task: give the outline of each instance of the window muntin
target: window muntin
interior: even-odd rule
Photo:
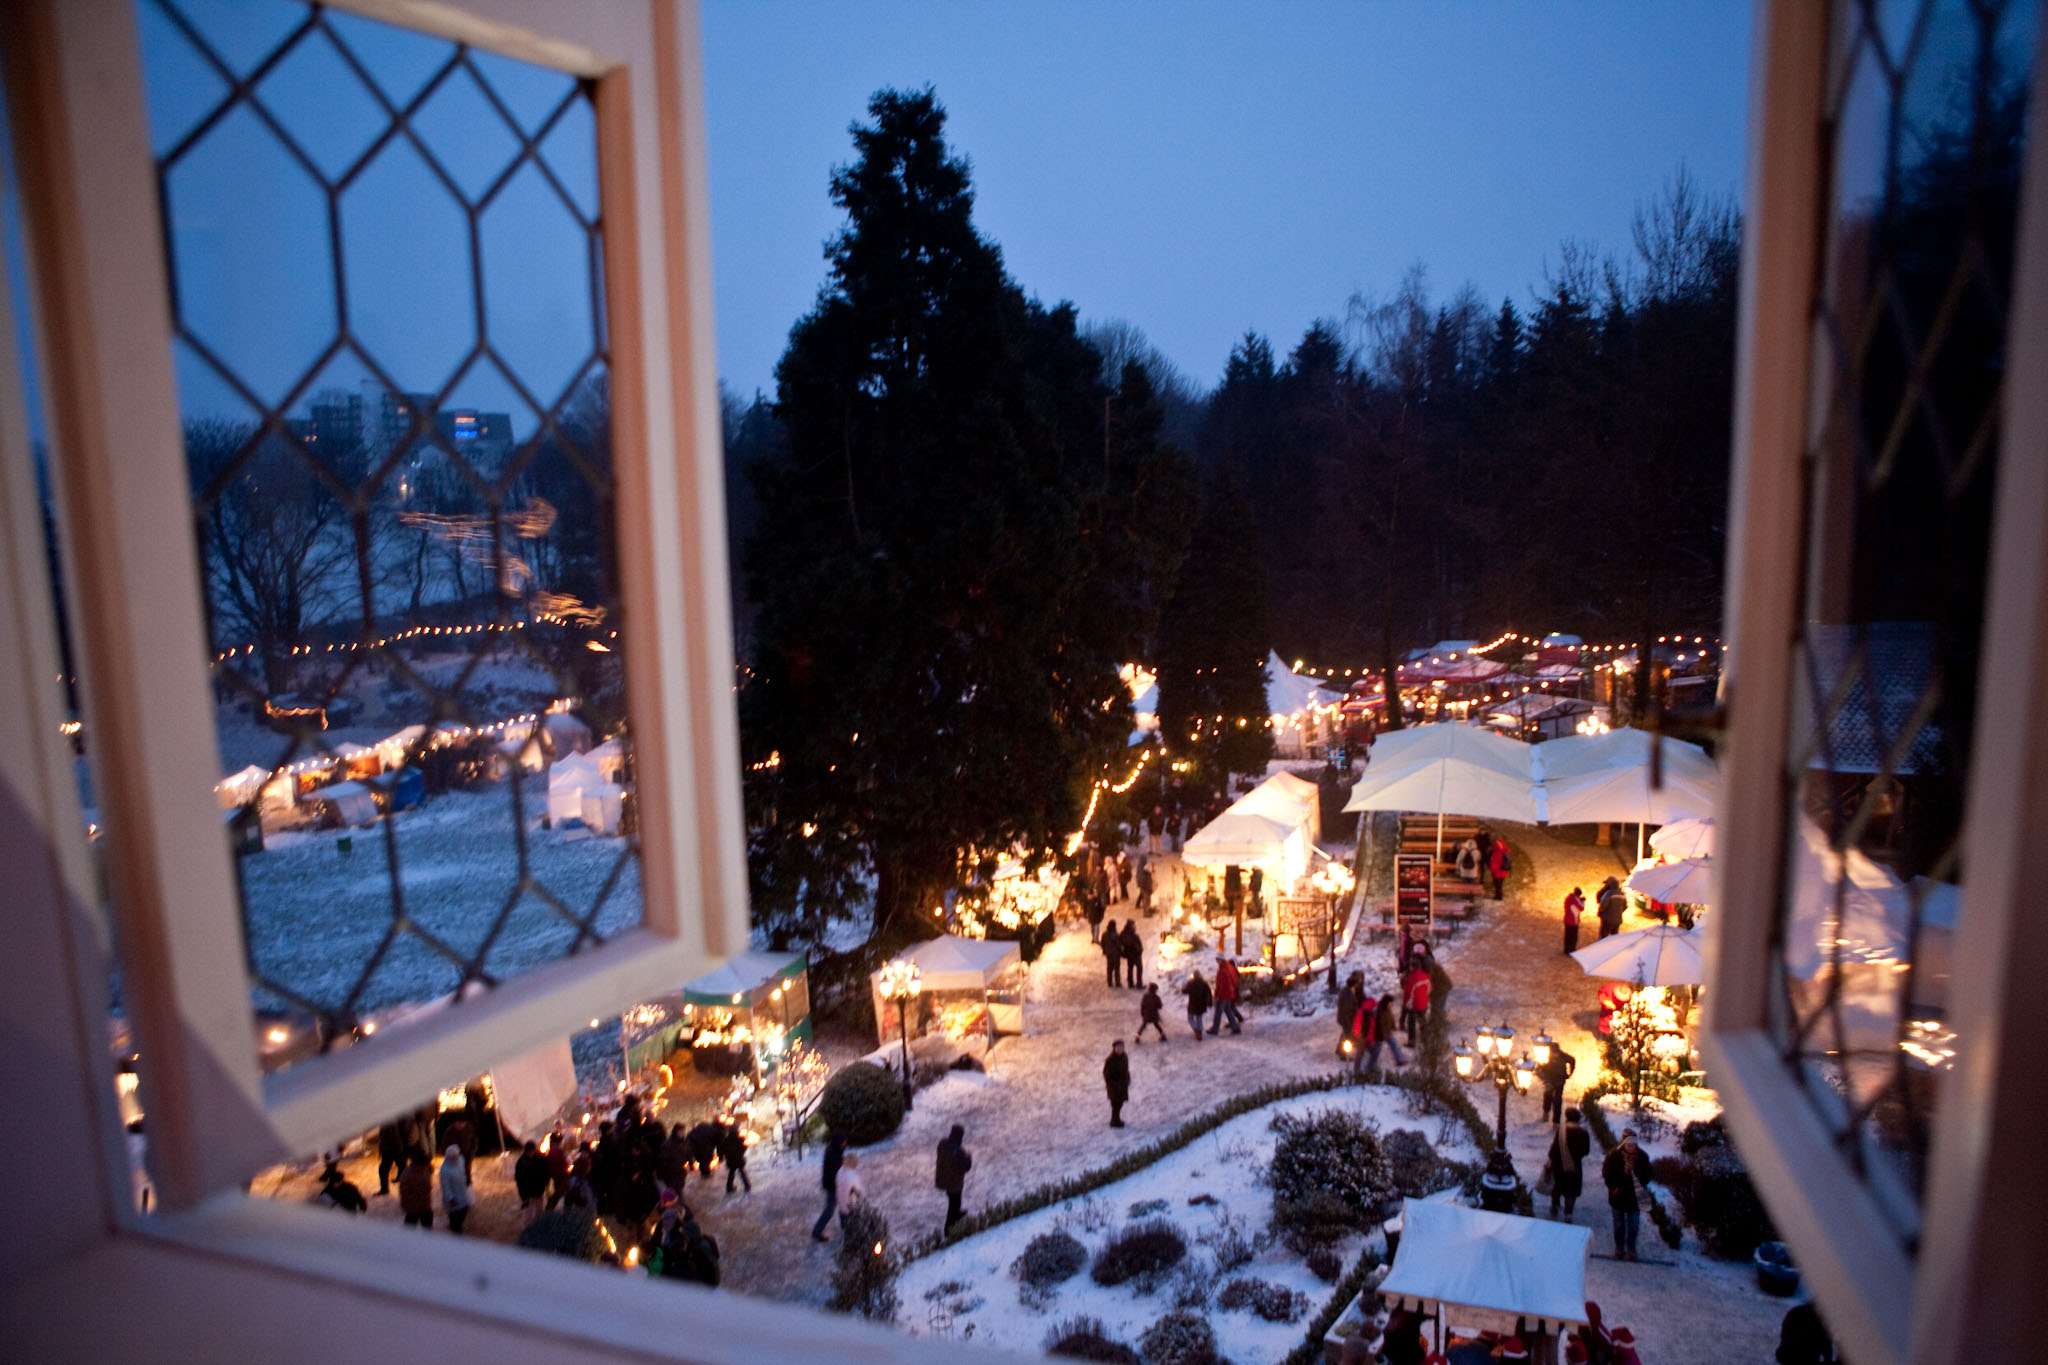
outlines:
[[[225,819],[239,847],[268,846],[237,857],[259,1053],[271,1067],[363,1035],[400,1005],[498,981],[612,938],[641,921],[632,745],[626,728],[593,84],[564,73],[287,0],[232,13],[186,0],[141,0],[137,7],[171,281],[177,372],[211,640]]]
[[[1934,1105],[1959,1044],[1946,1022],[1947,961],[1961,897],[1967,759],[1973,735],[2024,112],[2037,17],[2030,3],[1891,5],[1838,3],[1824,119],[1830,186],[1813,314],[1814,392],[1804,465],[1808,500],[1786,751],[1785,866],[1772,952],[1771,1033],[1804,1092],[1908,1249],[1915,1245]]]

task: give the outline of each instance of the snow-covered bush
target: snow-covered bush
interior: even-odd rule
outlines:
[[[1654,1163],[1658,1178],[1674,1193],[1705,1249],[1714,1256],[1729,1259],[1748,1259],[1760,1242],[1778,1240],[1772,1221],[1756,1192],[1737,1149],[1724,1143],[1699,1145],[1688,1155],[1674,1161],[1666,1157]]]
[[[1320,1190],[1302,1199],[1275,1202],[1271,1227],[1272,1233],[1296,1254],[1304,1256],[1317,1248],[1331,1246],[1360,1229],[1363,1221],[1357,1211],[1337,1194]]]
[[[1393,1174],[1376,1126],[1352,1111],[1324,1107],[1299,1114],[1277,1114],[1270,1125],[1277,1135],[1269,1174],[1277,1216],[1282,1205],[1303,1202],[1318,1194],[1333,1195],[1351,1208],[1356,1225],[1375,1220],[1395,1192]]]
[[[1095,1254],[1090,1275],[1101,1286],[1115,1286],[1141,1276],[1151,1277],[1178,1264],[1187,1255],[1186,1239],[1177,1226],[1163,1218],[1129,1225]]]
[[[827,1082],[819,1098],[819,1113],[828,1127],[841,1133],[851,1145],[865,1145],[885,1139],[899,1128],[906,1108],[901,1081],[892,1073],[870,1063],[856,1062],[835,1073]]]
[[[1135,1202],[1127,1209],[1127,1218],[1134,1220],[1141,1219],[1166,1212],[1169,1206],[1167,1199],[1156,1198]]]
[[[1282,1285],[1249,1277],[1232,1279],[1218,1294],[1216,1299],[1217,1307],[1227,1310],[1247,1308],[1265,1320],[1275,1322],[1294,1322],[1307,1312],[1309,1301],[1307,1297]]]
[[[1214,1277],[1204,1259],[1198,1255],[1184,1261],[1174,1279],[1172,1297],[1177,1308],[1194,1310],[1206,1307],[1209,1301],[1211,1283]]]
[[[1306,1267],[1320,1279],[1327,1283],[1335,1283],[1342,1270],[1342,1259],[1333,1247],[1322,1246],[1311,1249],[1305,1258]]]
[[[1470,1168],[1465,1164],[1439,1157],[1427,1138],[1418,1130],[1398,1129],[1383,1136],[1382,1146],[1388,1160],[1395,1191],[1403,1197],[1419,1198],[1461,1183]]]
[[[1176,1310],[1154,1323],[1141,1337],[1140,1348],[1144,1365],[1215,1365],[1217,1354],[1214,1333],[1204,1318],[1187,1310]]]
[[[1244,1266],[1255,1257],[1257,1249],[1233,1219],[1227,1216],[1218,1227],[1198,1235],[1197,1241],[1209,1247],[1218,1274],[1228,1273]]]
[[[1086,1266],[1089,1258],[1084,1244],[1062,1231],[1053,1231],[1034,1237],[1010,1268],[1014,1277],[1034,1288],[1043,1289],[1072,1277]]]
[[[829,1305],[834,1309],[882,1321],[893,1321],[898,1302],[895,1283],[899,1267],[896,1258],[887,1253],[888,1222],[871,1204],[860,1204],[842,1213],[842,1234],[836,1249],[832,1281],[834,1291]]]
[[[1110,1336],[1106,1327],[1098,1318],[1079,1316],[1061,1323],[1048,1333],[1043,1343],[1043,1349],[1051,1356],[1118,1365],[1141,1365],[1141,1359],[1136,1350]]]

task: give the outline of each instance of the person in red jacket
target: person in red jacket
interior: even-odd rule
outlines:
[[[1497,837],[1493,840],[1488,856],[1488,868],[1493,884],[1493,899],[1498,900],[1503,898],[1504,881],[1511,869],[1512,865],[1507,843],[1504,838]]]
[[[1402,1021],[1408,1044],[1412,1048],[1417,1047],[1417,1035],[1427,1016],[1430,1006],[1431,977],[1427,966],[1418,963],[1409,969],[1405,982]]]
[[[1207,1031],[1211,1036],[1216,1035],[1224,1019],[1228,1017],[1231,1034],[1241,1034],[1241,1016],[1237,1006],[1240,988],[1240,973],[1234,962],[1228,958],[1218,956],[1214,994],[1215,1008],[1214,1017]]]
[[[1575,951],[1578,945],[1580,925],[1585,909],[1585,898],[1581,888],[1575,885],[1565,899],[1563,908],[1564,942],[1563,952],[1568,955]]]

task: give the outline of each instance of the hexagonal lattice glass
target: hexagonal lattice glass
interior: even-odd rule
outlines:
[[[592,89],[568,75],[287,0],[138,0],[173,301],[179,385],[218,705],[222,816],[237,855],[259,1048],[270,1067],[345,1041],[424,1003],[501,979],[608,939],[641,919],[633,762],[624,707]]]
[[[1838,0],[1827,100],[1831,190],[1813,317],[1816,395],[1806,454],[1810,492],[1788,765],[1786,884],[1774,944],[1773,1028],[1792,1070],[1910,1249],[1919,1237],[1919,1203],[1935,1096],[1960,1044],[1946,1024],[1948,954],[1961,901],[1961,844],[1976,693],[2019,172],[2036,16],[2031,5],[1928,0],[1907,4]]]

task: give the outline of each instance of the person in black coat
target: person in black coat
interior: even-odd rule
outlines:
[[[1129,1060],[1121,1040],[1115,1040],[1103,1067],[1103,1075],[1111,1112],[1110,1127],[1120,1128],[1126,1126],[1120,1116],[1122,1109],[1128,1100],[1130,1091],[1130,1077]]]
[[[1144,1028],[1151,1027],[1156,1031],[1161,1042],[1167,1041],[1162,1022],[1163,1002],[1158,992],[1158,986],[1156,981],[1146,987],[1145,993],[1141,1000],[1141,1025],[1135,1041],[1141,1043]]]
[[[1564,1218],[1570,1219],[1583,1188],[1583,1161],[1590,1151],[1590,1136],[1581,1123],[1582,1115],[1577,1107],[1566,1109],[1564,1128],[1553,1137],[1548,1162],[1552,1175],[1552,1191],[1550,1195],[1550,1214],[1553,1219],[1558,1218],[1561,1200]]]
[[[379,1182],[378,1195],[388,1195],[392,1176],[403,1168],[405,1154],[414,1143],[407,1138],[406,1129],[411,1120],[394,1118],[380,1125],[377,1136],[379,1152],[378,1178]]]
[[[1210,985],[1200,972],[1193,974],[1183,989],[1187,999],[1187,1017],[1197,1041],[1203,1040],[1205,1018],[1213,1002],[1213,996]]]
[[[1627,895],[1615,878],[1611,876],[1603,882],[1597,905],[1597,915],[1600,927],[1600,939],[1619,933],[1627,908]]]
[[[1548,1122],[1557,1122],[1563,1110],[1563,1095],[1566,1082],[1576,1071],[1576,1059],[1561,1047],[1553,1043],[1548,1060],[1537,1068],[1537,1073],[1543,1084],[1543,1119]]]
[[[821,1181],[825,1196],[824,1208],[812,1231],[813,1239],[820,1242],[828,1241],[825,1230],[837,1209],[837,1178],[845,1156],[846,1138],[835,1130],[828,1134],[821,1169]]]
[[[746,1192],[751,1193],[751,1181],[746,1171],[747,1149],[743,1134],[737,1125],[722,1123],[718,1125],[719,1132],[716,1148],[718,1158],[724,1163],[728,1171],[726,1193],[731,1194],[736,1180],[744,1185]]]
[[[1143,971],[1144,946],[1134,918],[1128,919],[1120,932],[1120,942],[1126,977],[1125,985],[1139,989],[1144,985]]]
[[[1625,1130],[1619,1145],[1608,1153],[1603,1163],[1602,1176],[1607,1189],[1612,1217],[1616,1259],[1638,1260],[1637,1243],[1641,1217],[1638,1187],[1647,1191],[1652,1175],[1649,1159],[1639,1148],[1635,1131]]]
[[[1106,961],[1107,984],[1113,988],[1122,985],[1120,968],[1123,950],[1122,938],[1116,923],[1112,918],[1102,925],[1099,936],[1100,949]]]
[[[514,1166],[514,1181],[522,1213],[537,1214],[546,1195],[551,1177],[548,1159],[540,1152],[538,1141],[527,1141]]]
[[[939,1142],[936,1154],[935,1187],[946,1193],[948,1201],[944,1227],[949,1230],[962,1215],[962,1200],[965,1178],[972,1166],[972,1157],[964,1148],[964,1126],[954,1123],[947,1138]]]
[[[690,1128],[686,1139],[693,1162],[697,1165],[702,1179],[708,1181],[711,1177],[711,1167],[718,1154],[720,1125],[707,1120]]]

